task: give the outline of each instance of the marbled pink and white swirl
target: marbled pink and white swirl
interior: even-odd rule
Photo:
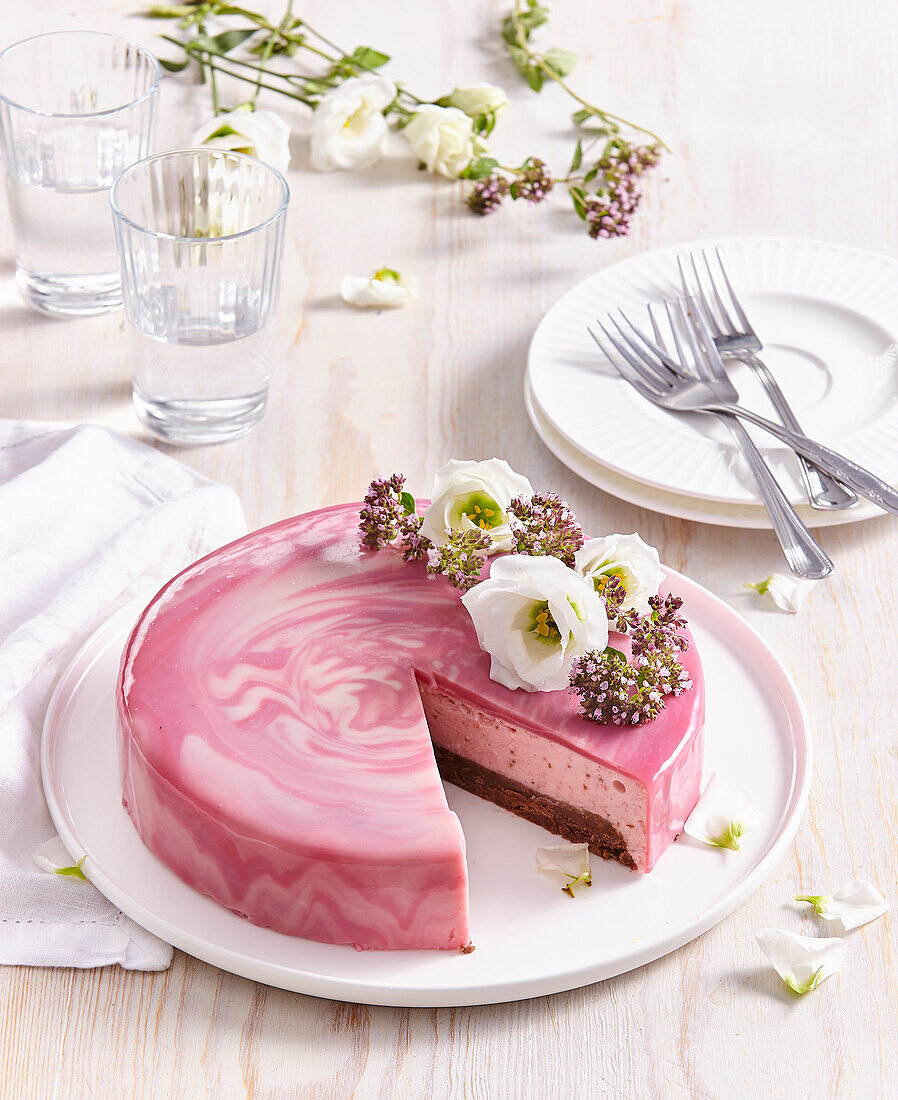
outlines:
[[[470,941],[463,830],[445,798],[430,742],[442,733],[427,728],[417,682],[436,686],[493,717],[483,730],[521,729],[516,779],[542,789],[538,745],[547,759],[574,761],[626,788],[617,805],[622,814],[638,810],[644,835],[640,866],[647,870],[679,831],[697,796],[701,765],[702,679],[698,658],[691,649],[686,662],[696,686],[636,733],[583,722],[569,693],[514,693],[489,679],[489,666],[456,590],[391,552],[363,552],[358,542],[358,505],[346,505],[290,519],[253,533],[192,565],[162,589],[142,615],[123,653],[118,693],[123,799],[143,841],[188,883],[257,924],[307,938],[368,948],[453,948]],[[494,765],[513,748],[494,739],[481,750]],[[446,747],[457,752],[459,731],[446,728]]]

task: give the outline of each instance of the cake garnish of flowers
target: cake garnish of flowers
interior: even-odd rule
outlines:
[[[571,690],[578,695],[582,717],[596,722],[633,726],[655,719],[665,707],[665,699],[691,689],[692,681],[678,658],[688,647],[681,597],[657,594],[663,577],[658,553],[636,534],[586,539],[572,509],[554,493],[536,493],[528,480],[498,458],[483,461],[451,460],[436,472],[430,504],[421,514],[401,475],[371,481],[360,514],[361,544],[368,550],[393,549],[408,562],[423,562],[430,577],[443,577],[462,592],[461,600],[471,618],[481,647],[491,658],[490,678],[512,690],[541,691]],[[610,632],[630,637],[630,655],[609,643]]]

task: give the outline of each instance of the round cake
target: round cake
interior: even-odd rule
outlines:
[[[681,658],[693,688],[671,699],[655,720],[633,729],[584,720],[571,691],[516,692],[490,679],[490,664],[455,588],[391,551],[373,552],[360,547],[358,504],[324,509],[261,529],[195,563],[163,587],[140,617],[123,652],[117,694],[123,801],[144,843],[184,881],[254,923],[296,936],[368,949],[467,948],[470,938],[464,835],[443,791],[443,781],[455,783],[570,840],[586,842],[594,853],[645,873],[679,834],[699,795],[705,696],[700,661],[693,644]]]

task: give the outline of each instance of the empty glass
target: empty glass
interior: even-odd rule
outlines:
[[[15,239],[17,282],[26,301],[45,312],[72,315],[99,313],[121,306],[121,290],[108,195],[113,180],[125,167],[151,152],[160,65],[148,51],[122,38],[94,32],[59,32],[36,36],[16,43],[0,53],[0,158],[6,171],[8,202]]]
[[[285,218],[290,192],[281,173],[253,157],[212,149],[195,149],[158,154],[130,167],[115,181],[111,193],[126,312],[131,327],[133,399],[142,422],[159,437],[177,443],[208,443],[233,438],[252,428],[264,415],[273,356],[272,320],[277,307]]]

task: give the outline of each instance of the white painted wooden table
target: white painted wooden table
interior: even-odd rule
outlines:
[[[277,375],[266,423],[238,443],[176,451],[178,458],[239,490],[251,526],[360,494],[373,474],[401,470],[421,492],[445,458],[503,456],[539,486],[558,489],[593,531],[638,529],[669,563],[719,594],[747,617],[782,655],[805,695],[816,734],[816,770],[810,807],[793,850],[762,889],[718,927],[666,959],[597,986],[524,1003],[454,1010],[395,1010],[330,1003],[259,986],[179,954],[166,974],[0,968],[0,1093],[5,1096],[316,1097],[884,1097],[898,1095],[898,1046],[894,917],[852,934],[844,972],[801,1001],[787,994],[754,945],[755,930],[771,923],[816,935],[819,925],[788,904],[791,895],[869,876],[895,901],[898,667],[895,663],[898,523],[888,518],[820,534],[838,569],[798,618],[774,613],[741,587],[781,566],[773,535],[699,526],[637,509],[597,492],[561,467],[535,438],[522,407],[521,381],[528,338],[546,307],[584,275],[638,250],[702,236],[772,233],[825,238],[898,255],[898,20],[891,0],[761,0],[742,5],[701,0],[633,0],[623,5],[557,1],[551,37],[582,52],[576,84],[608,108],[658,127],[674,149],[653,182],[633,239],[595,244],[560,204],[550,209],[511,209],[482,220],[466,215],[456,186],[415,173],[398,139],[387,160],[367,173],[323,176],[310,172],[298,113]],[[494,31],[504,3],[358,4],[305,0],[295,6],[342,43],[374,45],[394,54],[393,72],[430,97],[477,78],[495,80],[512,90],[512,106],[493,143],[509,159],[536,152],[561,167],[570,153],[571,134],[559,131],[568,107],[555,88],[533,97],[502,59]],[[123,315],[69,322],[49,320],[24,309],[12,284],[12,238],[0,220],[0,412],[2,416],[100,422],[140,436],[131,407]],[[3,0],[0,45],[48,29],[99,28],[151,42],[162,26],[131,17],[132,0]],[[420,276],[421,300],[411,309],[371,316],[347,310],[336,297],[339,278],[385,265]],[[205,90],[166,80],[164,138],[180,139],[207,113]]]

